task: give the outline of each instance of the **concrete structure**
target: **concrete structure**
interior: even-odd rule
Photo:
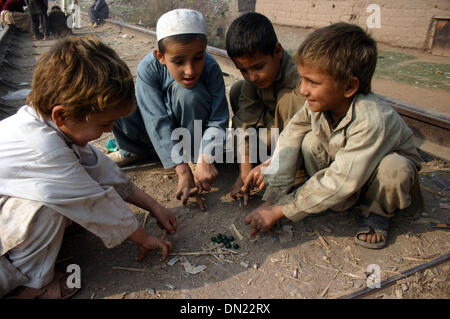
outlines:
[[[433,39],[437,22],[435,18],[440,18],[447,21],[450,19],[450,0],[399,0],[395,1],[377,0],[257,0],[255,11],[265,15],[275,24],[310,28],[318,28],[340,21],[358,24],[368,30],[376,40],[393,45],[403,47],[431,49],[433,45]]]

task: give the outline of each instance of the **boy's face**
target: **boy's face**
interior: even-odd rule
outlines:
[[[245,80],[249,81],[261,89],[267,88],[271,86],[275,80],[279,72],[283,55],[283,51],[281,45],[277,44],[273,55],[267,55],[257,51],[254,55],[250,56],[235,57],[233,61],[237,69],[239,69]]]
[[[65,135],[70,138],[72,142],[78,146],[83,147],[89,142],[99,138],[104,132],[112,132],[114,121],[119,119],[121,117],[129,115],[130,108],[123,107],[123,109],[106,111],[101,113],[95,113],[91,114],[88,121],[78,121],[68,118],[61,118],[62,115],[52,115],[54,121]]]
[[[323,71],[319,68],[311,64],[298,64],[298,71],[302,78],[300,86],[300,93],[306,97],[309,107],[312,112],[316,112],[331,111],[331,113],[342,115],[342,113],[345,114],[348,108],[348,101],[347,92],[344,88],[344,86],[336,82],[336,80],[327,73]]]
[[[161,54],[159,50],[155,50],[155,54],[160,63],[166,66],[169,72],[174,79],[176,81],[186,88],[193,88],[197,83],[203,71],[205,64],[205,58],[206,44],[204,40],[198,39],[188,43],[168,41],[165,46],[166,50],[164,55]]]

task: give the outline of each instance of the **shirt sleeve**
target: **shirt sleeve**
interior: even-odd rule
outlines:
[[[212,151],[218,145],[223,145],[225,141],[226,136],[225,132],[228,126],[229,118],[229,113],[228,104],[225,91],[225,85],[222,72],[219,65],[210,54],[206,53],[205,78],[204,84],[211,97],[211,113],[206,123],[206,129],[202,136],[201,147],[202,153],[206,153],[213,156]]]
[[[286,127],[281,133],[269,166],[264,172],[264,178],[268,185],[263,197],[263,200],[275,203],[288,192],[295,179],[297,168],[302,165],[302,157],[300,156],[301,146],[304,137],[311,129],[310,117],[307,110],[306,102],[292,118]],[[294,93],[291,97],[291,103],[295,103],[298,99]]]
[[[145,60],[138,65],[136,84],[136,98],[147,132],[156,151],[164,167],[169,168],[176,165],[171,158],[171,151],[177,142],[171,139],[172,132],[176,128],[165,106],[163,94],[161,87],[164,80],[165,73],[163,69],[158,69],[158,66],[150,60]]]
[[[360,190],[367,181],[384,155],[388,153],[392,146],[392,142],[385,142],[386,130],[382,119],[374,119],[371,123],[365,122],[354,123],[349,126],[347,134],[348,138],[344,147],[336,153],[335,159],[329,167],[319,171],[306,182],[303,186],[296,190],[295,194],[289,194],[280,199],[279,203],[285,216],[293,220],[296,220],[305,213],[315,213],[323,211],[344,201],[356,192]]]
[[[244,135],[242,137],[238,135],[237,144],[238,150],[244,150],[247,155],[249,152],[249,138],[246,134],[248,129],[252,128],[256,129],[261,126],[265,126],[264,123],[273,121],[272,115],[268,112],[266,112],[266,106],[261,99],[255,86],[245,81],[242,84],[239,100],[239,108],[232,118],[232,122],[233,128],[242,129],[237,132]]]
[[[79,158],[75,152],[68,148],[61,148],[43,156],[31,163],[16,175],[16,189],[12,190],[15,196],[32,199],[43,203],[73,221],[77,223],[102,239],[106,247],[111,248],[121,243],[131,235],[138,227],[138,221],[115,187],[116,186],[123,195],[132,190],[132,186],[128,186],[128,191],[120,190],[120,185],[128,184],[125,178],[120,177],[113,177],[115,170],[108,171],[104,170],[94,173],[95,166],[102,167],[102,164],[108,164],[108,159],[99,156],[96,163],[91,163],[87,169],[81,164],[85,158]],[[89,152],[90,146],[82,151]],[[29,186],[22,191],[24,185]],[[111,169],[114,165],[108,165]],[[25,194],[20,196],[21,192]]]

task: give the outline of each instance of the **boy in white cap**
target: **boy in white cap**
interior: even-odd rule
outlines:
[[[137,66],[136,93],[137,109],[131,116],[115,121],[113,132],[120,150],[109,155],[119,166],[125,166],[156,151],[165,169],[174,167],[179,179],[176,197],[185,204],[189,197],[195,197],[201,210],[205,210],[200,194],[203,190],[209,191],[212,184],[218,176],[218,172],[213,163],[212,159],[218,144],[222,148],[229,119],[229,114],[225,91],[225,85],[220,67],[211,55],[206,52],[207,43],[205,22],[201,13],[188,9],[177,9],[166,13],[159,18],[156,28],[158,48],[146,56]],[[187,142],[188,147],[184,147],[184,155],[179,155],[179,142],[171,137],[179,138],[181,132],[183,136],[183,142]],[[194,174],[189,166],[188,162],[197,162]],[[186,131],[191,137],[185,138]]]

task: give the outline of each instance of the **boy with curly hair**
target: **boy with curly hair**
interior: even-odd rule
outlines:
[[[0,122],[0,255],[0,296],[10,293],[10,297],[23,298],[68,298],[80,289],[67,287],[67,274],[55,273],[54,268],[66,226],[72,221],[101,238],[106,247],[111,248],[129,239],[139,246],[139,260],[143,259],[149,250],[161,249],[165,260],[172,244],[164,239],[151,236],[142,227],[126,203],[131,203],[151,212],[165,232],[173,233],[176,229],[176,220],[172,212],[161,205],[140,189],[102,152],[88,143],[111,131],[115,120],[132,112],[134,108],[134,86],[132,74],[127,66],[112,49],[93,37],[68,37],[43,54],[36,65],[31,90],[26,103],[17,113]]]

